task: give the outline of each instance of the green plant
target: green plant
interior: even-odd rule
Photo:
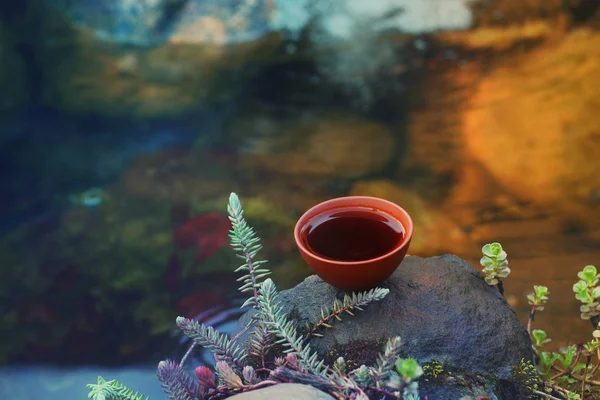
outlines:
[[[545,305],[549,298],[548,296],[549,294],[548,288],[544,286],[534,285],[534,292],[527,295],[528,304],[532,306],[530,313],[527,327],[527,331],[531,334],[531,324],[534,320],[536,311],[543,311]]]
[[[123,385],[115,380],[107,381],[100,376],[99,376],[96,384],[88,384],[87,386],[90,390],[88,397],[93,400],[111,400],[115,399],[120,400],[148,400],[148,397],[145,397],[141,394],[127,388]]]
[[[600,274],[598,274],[594,265],[587,265],[583,270],[578,273],[579,281],[573,285],[573,290],[576,294],[575,297],[583,304],[580,306],[581,318],[586,320],[597,319],[597,316],[600,315],[600,303],[598,299],[600,296],[600,286],[597,285],[600,280]],[[596,322],[592,324],[597,325],[597,320]]]
[[[594,386],[600,386],[598,375],[600,364],[600,353],[598,349],[600,334],[597,319],[600,314],[597,300],[600,295],[600,287],[597,286],[600,279],[595,267],[590,265],[586,267],[576,275],[581,279],[572,287],[576,298],[582,302],[581,311],[581,318],[585,320],[591,320],[595,328],[592,333],[593,339],[586,343],[568,346],[557,352],[542,351],[543,347],[551,341],[544,330],[531,329],[537,311],[542,311],[549,298],[548,288],[544,286],[534,286],[534,291],[527,296],[528,302],[532,307],[527,326],[531,336],[534,353],[538,361],[537,370],[540,380],[540,385],[544,390],[534,390],[536,394],[549,399],[564,399],[569,400],[584,399],[586,395],[592,392]]]
[[[236,271],[244,274],[238,280],[243,282],[240,292],[249,296],[242,307],[250,307],[257,310],[243,331],[253,328],[247,346],[242,347],[233,339],[196,321],[181,317],[176,318],[176,325],[193,340],[193,344],[179,363],[169,360],[161,361],[158,366],[158,378],[169,400],[213,400],[225,398],[235,394],[283,382],[294,382],[308,384],[329,393],[338,399],[368,400],[368,398],[418,400],[418,385],[416,381],[424,372],[414,359],[399,359],[401,341],[399,337],[389,338],[375,366],[362,365],[351,370],[341,356],[330,368],[310,346],[309,339],[314,336],[321,336],[317,331],[323,327],[330,328],[334,319],[339,320],[344,313],[351,315],[370,303],[382,299],[389,293],[388,289],[380,288],[345,296],[342,301],[336,300],[330,308],[324,309],[314,323],[306,328],[306,334],[300,334],[293,321],[288,319],[278,298],[279,294],[273,281],[269,278],[270,271],[262,266],[267,262],[255,259],[261,248],[260,240],[244,218],[241,204],[237,195],[232,193],[227,207],[232,226],[230,233],[231,245],[243,263]],[[87,385],[91,390],[89,397],[95,400],[143,400],[141,395],[132,391],[115,381],[106,382],[100,377],[97,385]],[[215,372],[203,365],[195,369],[196,380],[183,371],[184,362],[197,344],[212,352],[216,361]],[[282,351],[277,356],[276,350]]]
[[[532,306],[526,328],[532,341],[532,348],[535,356],[536,376],[531,375],[533,364],[523,360],[515,373],[523,379],[525,388],[529,393],[528,398],[538,398],[570,400],[584,399],[586,394],[600,393],[595,387],[600,387],[600,324],[600,276],[594,266],[589,265],[577,274],[579,281],[572,286],[576,297],[582,303],[580,310],[582,319],[591,321],[594,328],[590,342],[565,347],[558,352],[543,351],[543,347],[551,341],[546,332],[539,329],[532,329],[532,324],[538,311],[543,311],[551,293],[546,286],[535,285],[532,293],[527,295],[528,304]],[[483,256],[480,261],[486,281],[489,285],[497,285],[499,291],[503,293],[502,281],[498,278],[507,277],[510,272],[507,260],[507,254],[499,243],[490,243],[482,247]]]
[[[404,390],[404,396],[410,396],[414,398],[418,395],[418,385],[414,381],[421,377],[424,372],[421,366],[413,359],[410,358],[406,359],[398,359],[396,362],[396,370],[404,382],[408,384]]]
[[[495,242],[484,245],[482,248],[483,257],[480,259],[480,263],[483,268],[483,273],[486,281],[489,285],[496,286],[501,293],[503,293],[502,281],[498,278],[506,278],[510,273],[510,269],[508,266],[507,254],[499,243]]]
[[[537,329],[534,329],[531,334],[533,339],[534,339],[534,343],[533,343],[535,347],[540,347],[547,343],[551,341],[551,339],[548,339],[545,331]]]

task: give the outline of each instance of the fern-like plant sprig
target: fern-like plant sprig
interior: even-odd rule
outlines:
[[[243,215],[243,210],[239,198],[236,193],[230,193],[229,202],[227,208],[232,227],[229,236],[232,248],[238,253],[237,256],[245,262],[234,271],[246,273],[237,280],[243,281],[243,285],[238,289],[243,293],[252,293],[252,296],[243,303],[242,307],[251,306],[258,309],[258,292],[260,285],[260,280],[266,278],[270,273],[269,269],[259,267],[268,261],[264,260],[254,260],[254,258],[261,249],[260,238],[256,235],[254,231],[247,223]]]
[[[247,353],[252,356],[258,359],[262,368],[266,368],[266,357],[269,351],[273,347],[274,341],[274,336],[270,329],[264,322],[257,320],[254,326],[254,330],[252,333],[247,345]]]
[[[271,279],[267,278],[260,287],[258,300],[260,308],[261,319],[279,339],[275,342],[289,348],[284,351],[287,353],[293,352],[297,357],[301,368],[301,372],[308,372],[317,375],[325,375],[328,369],[324,364],[324,361],[318,359],[317,353],[311,351],[310,346],[303,344],[303,338],[297,334],[296,328],[291,321],[286,318],[278,299],[278,293],[275,285]]]
[[[392,372],[395,364],[399,357],[401,340],[402,339],[398,336],[388,339],[384,351],[379,355],[376,367],[373,370],[373,374],[377,387],[379,387],[382,381],[386,380],[390,376],[390,372]]]
[[[226,335],[222,334],[213,328],[197,321],[182,317],[177,317],[176,322],[177,326],[190,338],[203,347],[211,351],[217,361],[225,361],[236,366],[241,370],[244,366],[243,362],[247,355],[238,344],[230,339]]]
[[[88,398],[92,400],[149,400],[149,397],[146,397],[138,392],[127,388],[126,386],[115,380],[107,381],[100,376],[99,375],[96,384],[86,384],[90,391],[88,394]]]
[[[331,328],[330,322],[334,319],[341,321],[341,315],[345,313],[353,316],[353,310],[363,311],[362,307],[370,303],[381,300],[389,293],[389,289],[380,287],[363,292],[357,293],[353,292],[351,295],[345,294],[342,301],[335,299],[333,305],[327,310],[322,309],[319,318],[313,323],[312,327],[308,327],[308,331],[304,338],[305,342],[309,340],[311,336],[323,336],[316,331],[322,327]]]
[[[205,390],[198,385],[194,380],[182,370],[178,363],[171,360],[166,360],[159,363],[157,371],[157,375],[163,389],[169,400],[194,400],[204,398]]]

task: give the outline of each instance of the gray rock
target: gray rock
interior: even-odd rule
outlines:
[[[532,360],[531,342],[526,330],[506,301],[496,289],[486,284],[481,273],[464,260],[452,255],[424,258],[409,256],[389,279],[380,286],[390,288],[390,294],[380,302],[368,305],[363,312],[358,311],[354,317],[345,316],[341,322],[335,321],[333,328],[318,332],[325,336],[312,338],[310,344],[330,365],[339,355],[357,364],[373,364],[389,336],[401,336],[405,355],[416,358],[421,364],[439,363],[445,371],[453,372],[451,376],[444,372],[437,379],[421,379],[422,395],[428,395],[430,399],[452,399],[467,395],[506,399],[513,398],[520,385],[513,375],[513,367],[518,366],[522,359]],[[281,293],[280,298],[285,311],[297,321],[299,329],[315,319],[321,308],[333,303],[334,297],[343,295],[316,276],[311,276],[295,287]],[[249,314],[241,318],[238,330],[246,324]]]
[[[325,393],[310,386],[301,384],[279,384],[273,386],[248,392],[232,396],[228,399],[243,400],[286,400],[290,399],[299,400],[333,400],[333,397]]]

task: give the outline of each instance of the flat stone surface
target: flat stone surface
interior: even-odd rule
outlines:
[[[301,384],[278,384],[276,385],[240,394],[230,397],[230,399],[241,400],[286,400],[290,399],[299,400],[333,400],[333,397],[325,393],[310,386]]]

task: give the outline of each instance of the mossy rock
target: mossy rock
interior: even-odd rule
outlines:
[[[401,355],[413,357],[422,365],[436,361],[442,364],[448,379],[420,384],[421,396],[437,399],[452,399],[464,396],[484,396],[504,400],[514,400],[522,384],[514,377],[513,370],[523,359],[532,360],[531,342],[527,331],[505,300],[496,289],[486,284],[481,274],[465,261],[453,255],[425,258],[408,256],[391,277],[380,285],[391,290],[383,300],[364,307],[363,311],[334,322],[332,329],[323,329],[318,332],[322,337],[312,337],[308,344],[329,364],[340,355],[353,364],[373,365],[389,337],[401,336]],[[343,294],[314,275],[292,289],[281,292],[279,298],[284,313],[296,322],[300,335],[305,333],[302,327],[314,323],[322,308],[331,304]],[[254,312],[250,311],[241,318],[233,335],[243,330]],[[243,344],[250,333],[242,333],[239,337]]]
[[[125,32],[122,36],[109,34],[111,21],[96,21],[103,16],[100,10],[87,10],[92,14],[88,20],[78,21],[69,11],[69,5],[66,10],[56,7],[45,23],[53,28],[52,40],[42,43],[43,63],[42,67],[45,73],[44,104],[70,114],[107,116],[144,119],[176,116],[189,113],[229,100],[245,77],[251,73],[253,62],[267,60],[269,55],[280,45],[279,35],[266,33],[248,40],[228,43],[210,35],[205,31],[210,22],[223,25],[229,24],[227,13],[213,15],[194,10],[198,14],[190,14],[190,10],[184,10],[182,19],[173,21],[173,32],[165,35],[162,41],[152,41],[152,27],[147,27],[148,43],[138,43]],[[195,7],[197,1],[191,1],[185,7]],[[245,24],[240,24],[237,29],[244,29]]]

